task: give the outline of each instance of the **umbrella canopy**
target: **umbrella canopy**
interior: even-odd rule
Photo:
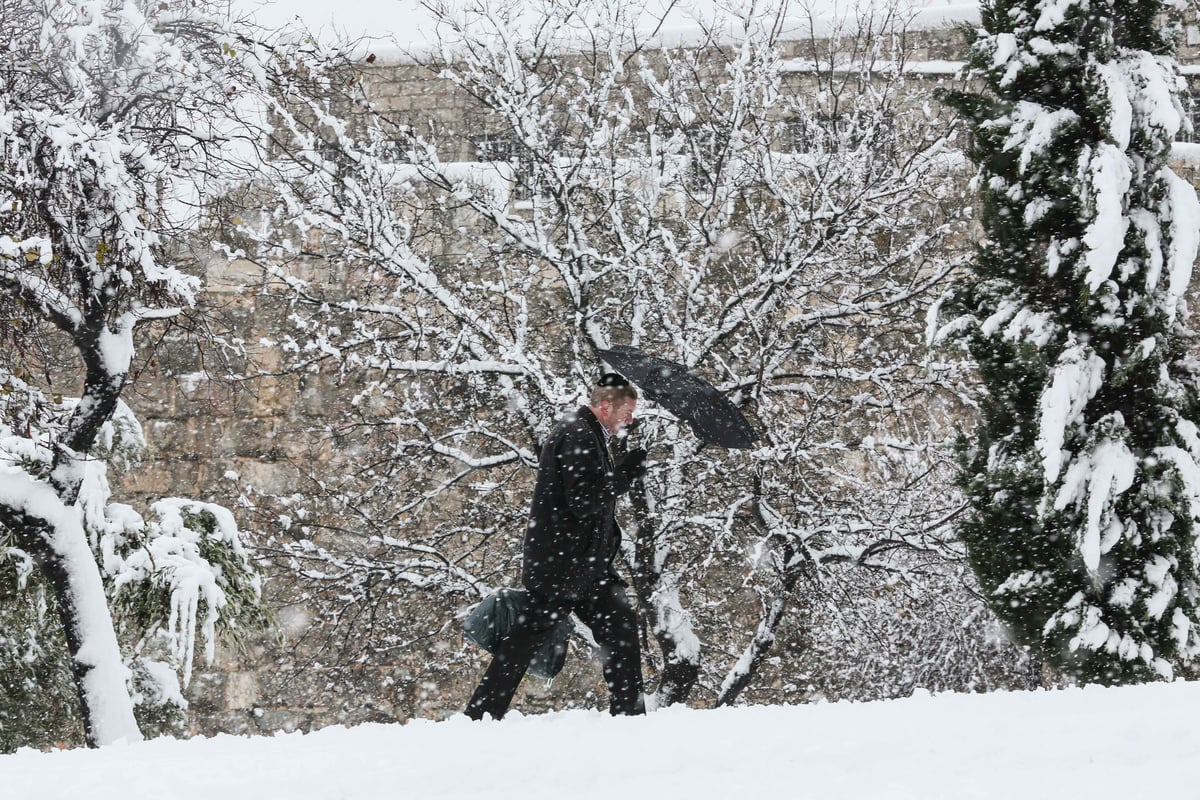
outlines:
[[[648,355],[633,347],[618,345],[597,352],[610,366],[640,388],[645,397],[664,407],[677,417],[688,422],[694,433],[701,441],[732,449],[748,448],[756,440],[756,435],[740,411],[712,385],[692,373],[682,364]]]

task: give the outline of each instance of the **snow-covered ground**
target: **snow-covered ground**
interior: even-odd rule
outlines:
[[[167,739],[100,749],[45,753],[28,750],[0,758],[0,797],[24,800],[142,800],[229,800],[508,799],[671,798],[737,800],[748,797],[867,800],[1074,799],[1200,798],[1200,683],[1177,682],[1119,689],[1088,688],[1049,692],[927,696],[889,702],[707,710],[669,709],[641,718],[611,718],[601,713],[577,711],[475,723],[465,719],[342,728],[264,738]]]

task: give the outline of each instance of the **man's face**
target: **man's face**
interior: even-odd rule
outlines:
[[[632,422],[633,415],[637,402],[634,398],[625,398],[618,401],[602,401],[600,408],[602,413],[598,415],[598,419],[610,434],[616,434]]]

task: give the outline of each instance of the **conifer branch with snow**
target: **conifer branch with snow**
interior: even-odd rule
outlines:
[[[974,37],[972,57],[983,90],[949,98],[973,119],[985,234],[970,277],[958,285],[945,307],[947,337],[965,344],[980,368],[983,418],[973,440],[962,445],[962,478],[972,509],[961,530],[977,575],[994,609],[1019,639],[1047,661],[1083,681],[1117,683],[1185,675],[1200,652],[1200,593],[1198,376],[1183,298],[1196,256],[1200,209],[1194,190],[1168,164],[1172,141],[1188,124],[1181,102],[1183,87],[1163,3],[1111,0],[1101,3],[995,0],[983,4],[983,26]]]

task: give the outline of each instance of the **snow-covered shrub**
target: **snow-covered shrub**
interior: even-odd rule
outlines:
[[[266,163],[274,124],[300,126],[288,107],[329,88],[327,66],[345,61],[295,37],[275,36],[247,24],[220,2],[181,0],[0,0],[0,235],[0,531],[37,566],[50,588],[78,694],[84,736],[90,745],[140,738],[129,690],[129,670],[114,628],[107,589],[120,589],[121,601],[143,627],[138,637],[165,632],[175,666],[190,675],[195,634],[205,638],[206,651],[222,621],[257,619],[258,589],[229,519],[214,507],[181,503],[162,507],[148,524],[140,522],[126,509],[108,501],[107,467],[121,461],[124,445],[140,439],[137,425],[122,404],[122,394],[140,376],[135,330],[197,314],[203,268],[184,245],[195,240],[216,196],[229,211],[234,187],[250,182],[299,180],[311,189],[331,177],[306,159],[301,170]],[[289,209],[294,219],[304,217],[303,204]]]
[[[146,734],[186,731],[186,702],[180,692],[191,676],[198,641],[205,661],[211,663],[218,637],[235,643],[242,634],[269,628],[270,620],[262,601],[260,578],[242,542],[242,536],[230,512],[221,506],[174,497],[155,502],[149,522],[129,506],[112,502],[108,481],[109,464],[125,469],[137,464],[144,442],[139,423],[124,404],[119,402],[112,418],[100,427],[92,460],[85,461],[78,506],[118,630],[136,715]],[[11,532],[0,526],[0,700],[0,750],[35,744],[78,743],[79,696],[72,687],[62,628],[53,609],[53,594],[30,554],[20,548]],[[6,374],[0,389],[0,469],[20,469],[31,474],[48,473],[52,452],[39,444],[60,435],[78,401],[74,398],[48,397],[13,374]]]
[[[110,506],[111,516],[119,518],[121,525],[100,540],[105,572],[111,582],[112,607],[123,627],[137,633],[136,651],[157,639],[162,641],[170,664],[179,671],[184,685],[189,684],[199,642],[205,664],[213,661],[218,633],[234,641],[249,632],[260,632],[269,626],[269,615],[262,603],[260,578],[241,541],[241,534],[231,513],[222,506],[171,497],[152,504],[152,519],[146,524],[127,506]]]

